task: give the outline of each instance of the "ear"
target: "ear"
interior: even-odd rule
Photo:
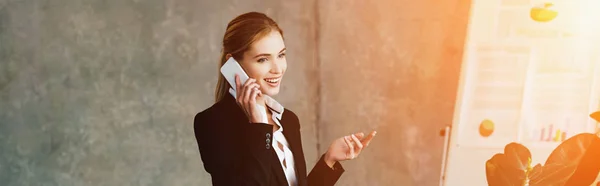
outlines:
[[[231,56],[232,58],[232,56],[229,52],[228,55],[227,53],[225,57],[226,59],[225,58],[226,62]]]

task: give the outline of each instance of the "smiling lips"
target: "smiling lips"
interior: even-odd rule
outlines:
[[[281,79],[280,77],[276,78],[266,78],[264,79],[267,83],[269,85],[273,87],[274,87],[278,86]]]

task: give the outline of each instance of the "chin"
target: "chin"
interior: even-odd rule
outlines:
[[[275,88],[271,88],[266,90],[263,90],[263,92],[265,95],[272,96],[276,96],[279,92],[279,87]]]

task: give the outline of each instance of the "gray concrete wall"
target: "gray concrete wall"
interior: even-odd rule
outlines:
[[[316,68],[314,1],[250,1],[126,0],[86,1],[70,0],[52,1],[0,0],[0,185],[10,186],[33,185],[61,186],[102,185],[110,186],[123,185],[210,185],[210,178],[203,170],[192,129],[193,115],[213,104],[213,92],[217,74],[217,65],[223,34],[228,21],[241,13],[249,11],[262,11],[273,17],[285,31],[288,50],[289,68],[279,101],[299,115],[303,125],[304,146],[309,165],[317,158],[315,131],[316,86],[314,76]]]
[[[401,0],[397,1],[332,0],[318,2],[318,13],[319,20],[318,45],[320,68],[320,93],[318,131],[321,152],[325,151],[330,141],[338,137],[358,131],[378,130],[378,134],[370,146],[358,159],[343,163],[347,171],[342,177],[338,185],[384,185],[433,186],[438,185],[442,159],[443,138],[438,135],[438,130],[452,123],[453,113],[466,29],[470,0],[418,1]]]

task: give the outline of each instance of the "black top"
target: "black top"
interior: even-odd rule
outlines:
[[[237,104],[233,96],[226,94],[223,99],[195,116],[194,123],[194,130],[204,168],[211,175],[213,186],[275,186],[288,185],[283,169],[275,152],[270,143],[273,139],[273,126],[262,123],[250,123],[242,110]],[[335,184],[344,171],[342,167],[337,161],[332,169],[325,162],[322,155],[310,173],[306,176],[306,164],[302,148],[299,119],[292,111],[285,109],[280,122],[283,128],[283,133],[287,140],[294,157],[298,186],[329,186]]]

